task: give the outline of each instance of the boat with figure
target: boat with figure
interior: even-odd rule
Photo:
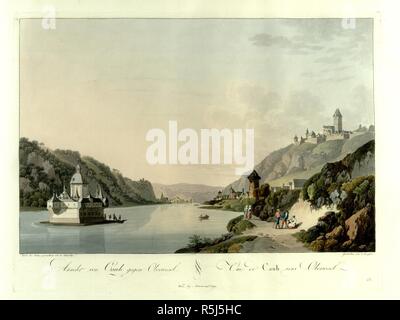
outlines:
[[[108,223],[123,223],[128,220],[124,219],[119,219],[117,220],[105,220],[110,222]]]
[[[205,215],[201,214],[199,217],[200,220],[205,220],[209,218],[209,217],[206,213]]]
[[[119,220],[111,220],[105,219],[101,221],[90,221],[78,223],[59,223],[55,224],[48,221],[41,221],[38,223],[43,224],[53,225],[66,226],[86,226],[102,224],[106,224],[123,223],[127,221],[127,219]]]

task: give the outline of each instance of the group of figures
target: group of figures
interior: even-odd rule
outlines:
[[[288,228],[296,228],[297,226],[297,221],[295,216],[289,218],[289,213],[287,210],[283,211],[282,212],[279,208],[274,215],[275,221],[274,225],[275,229],[281,228],[279,229]]]
[[[107,216],[108,215],[104,214],[104,220],[113,221],[122,221],[122,217],[120,214],[118,218],[115,214],[111,215],[110,213],[107,220]]]
[[[277,229],[289,228],[290,229],[296,228],[298,225],[296,217],[294,214],[291,218],[289,214],[289,211],[286,210],[282,212],[279,208],[275,213],[274,218],[274,228]],[[252,206],[247,204],[244,208],[244,219],[249,220],[252,218]]]
[[[244,219],[249,220],[252,218],[252,209],[251,205],[246,205],[244,208]]]

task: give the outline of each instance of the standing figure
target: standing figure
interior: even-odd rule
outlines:
[[[282,229],[285,225],[285,228],[288,228],[288,222],[287,224],[289,217],[289,213],[286,209],[286,211],[284,211],[282,217],[281,215],[282,221]]]
[[[275,229],[280,228],[280,220],[281,216],[279,208],[276,212],[274,218],[275,216],[275,226],[274,224]]]
[[[247,219],[248,215],[249,205],[245,205],[244,210],[244,219]]]

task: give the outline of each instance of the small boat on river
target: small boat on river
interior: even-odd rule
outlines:
[[[199,217],[200,220],[205,220],[209,218],[209,217],[206,213],[205,215],[201,214]]]

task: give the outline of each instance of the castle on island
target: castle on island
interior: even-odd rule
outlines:
[[[94,196],[90,194],[88,185],[81,173],[81,168],[79,164],[76,167],[76,171],[70,181],[70,192],[68,193],[65,187],[62,193],[58,195],[54,192],[52,197],[47,202],[47,207],[49,214],[49,222],[55,224],[81,224],[100,223],[106,220],[106,217],[104,213],[104,208],[108,206],[108,199],[103,196],[100,185],[97,185],[96,193]]]
[[[343,130],[343,117],[339,109],[336,109],[333,115],[333,125],[324,125],[322,133],[317,134],[313,131],[309,132],[308,128],[307,128],[304,139],[301,135],[300,139],[296,134],[294,137],[294,144],[299,145],[305,143],[319,144],[330,140],[342,140],[351,138],[354,134],[357,134],[350,131]]]

